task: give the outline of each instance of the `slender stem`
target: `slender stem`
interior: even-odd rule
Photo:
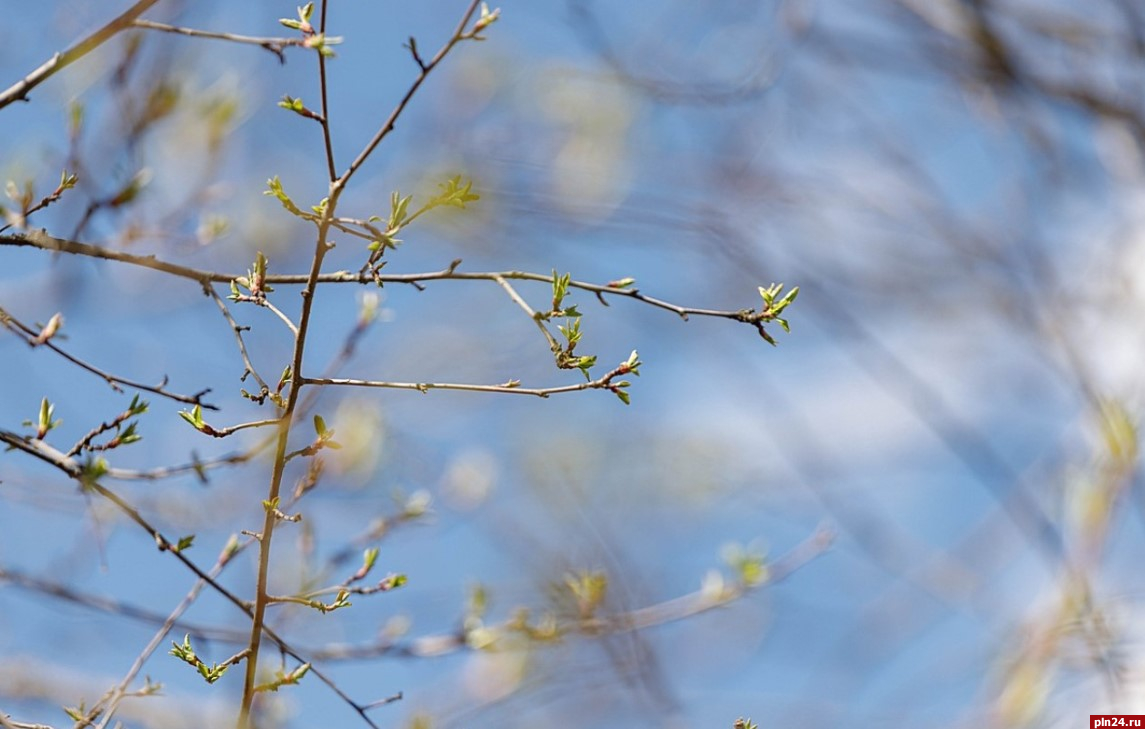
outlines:
[[[193,395],[183,395],[166,390],[166,379],[158,386],[149,385],[112,374],[94,366],[66,352],[52,342],[39,339],[35,330],[16,319],[2,307],[0,307],[0,325],[17,335],[32,347],[44,346],[79,367],[103,379],[117,392],[124,386],[158,395],[179,402],[198,405],[205,409],[218,410],[217,406],[203,402],[202,398],[209,393],[209,389],[203,390]]]
[[[245,463],[266,447],[269,441],[256,445],[249,450],[203,461],[195,460],[187,464],[144,470],[109,468],[103,476],[112,480],[143,481],[158,480],[189,473],[195,473],[201,476],[206,471],[224,466]],[[72,457],[54,448],[43,441],[9,431],[0,429],[0,442],[60,468],[70,475],[75,476],[83,470],[81,464]]]
[[[209,271],[182,266],[159,260],[152,256],[138,256],[65,239],[55,238],[39,231],[29,231],[20,235],[0,235],[0,245],[27,246],[55,252],[61,252],[120,262],[152,269],[198,282],[228,283],[244,274]],[[552,275],[520,271],[482,272],[457,272],[457,263],[439,271],[396,274],[352,273],[344,271],[321,274],[314,282],[325,284],[351,284],[396,283],[418,286],[422,283],[441,280],[476,280],[495,281],[499,277],[508,280],[524,280],[552,284]],[[607,297],[629,298],[673,313],[686,320],[693,315],[748,321],[751,315],[750,310],[721,310],[683,306],[643,294],[638,289],[572,280],[569,287],[593,293],[604,303]],[[308,274],[267,274],[263,280],[269,284],[292,285],[307,284]]]
[[[322,128],[329,182],[333,183],[337,178],[337,174],[330,128],[330,118],[328,98],[328,89],[326,67],[326,56],[318,52],[318,66],[320,87],[321,109],[321,116],[320,123]],[[328,3],[323,0],[320,11],[320,24],[319,33],[326,34]]]
[[[388,389],[411,390],[427,393],[431,390],[446,390],[525,395],[546,398],[550,395],[605,388],[609,383],[604,378],[570,385],[547,388],[523,388],[508,384],[498,385],[488,385],[457,383],[426,383],[381,381],[341,378],[306,378],[302,384],[321,386],[343,386]]]
[[[319,223],[310,270],[305,287],[301,293],[302,301],[298,327],[293,329],[295,340],[291,369],[294,379],[280,423],[273,468],[267,499],[268,503],[278,503],[284,471],[287,461],[288,442],[294,414],[302,388],[301,384],[306,340],[312,306],[323,261],[328,250],[327,237],[344,184],[336,180],[327,119],[326,79],[324,55],[318,55],[323,117],[322,123],[331,179],[330,192]],[[258,661],[268,599],[267,590],[271,549],[274,530],[279,519],[272,509],[266,509],[259,547],[258,573],[243,691],[237,726],[241,729],[251,728],[251,712],[256,691]],[[320,14],[320,32],[325,32],[327,2],[322,0]]]
[[[298,327],[292,322],[288,316],[269,301],[264,299],[258,305],[263,306],[273,312],[291,331],[293,335],[297,338],[299,334]]]
[[[138,656],[120,682],[89,710],[89,716],[93,716],[106,705],[102,720],[94,729],[105,729],[112,720],[118,705],[126,694],[128,685],[139,673],[148,659],[163,642],[182,616],[197,599],[203,588],[208,584],[200,578],[192,587],[176,607],[163,622],[160,628]],[[233,554],[224,550],[209,573],[212,578],[217,578]]]
[[[557,353],[561,351],[561,346],[548,330],[538,313],[526,302],[506,280],[503,276],[497,275],[492,279],[505,290],[513,301],[522,309],[537,326],[545,338],[552,352]]]
[[[234,333],[238,348],[245,367],[245,372],[253,376],[260,388],[259,396],[256,400],[260,402],[271,389],[255,368],[249,356],[242,334],[244,328],[237,324],[223,300],[209,283],[203,283],[204,293],[212,297],[218,307]],[[241,379],[245,380],[245,374]]]
[[[137,19],[130,23],[133,27],[164,32],[192,37],[220,40],[236,43],[258,45],[273,53],[283,62],[285,61],[284,49],[293,46],[301,47],[305,44],[303,38],[255,37],[223,32],[216,32],[175,26],[147,20]]]
[[[442,46],[431,60],[423,65],[419,63],[421,71],[384,123],[343,173],[340,180],[344,186],[380,143],[394,128],[397,120],[429,74],[463,37],[466,27],[479,4],[479,0],[471,0],[448,42]]]

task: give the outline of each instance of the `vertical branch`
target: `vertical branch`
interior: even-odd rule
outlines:
[[[273,504],[279,497],[287,458],[289,435],[305,380],[303,370],[305,348],[313,302],[325,255],[332,246],[327,237],[336,218],[336,207],[350,177],[391,130],[396,120],[430,72],[465,35],[465,28],[478,5],[478,0],[471,0],[455,31],[430,62],[421,68],[421,72],[378,131],[348,169],[339,178],[334,171],[332,146],[326,114],[328,110],[324,56],[319,52],[319,80],[321,88],[324,137],[331,180],[327,202],[321,212],[311,265],[304,287],[291,364],[293,380],[279,425],[273,470],[266,500]],[[243,693],[238,722],[239,729],[251,728],[251,713],[255,692],[259,652],[262,634],[265,629],[265,613],[268,602],[267,586],[273,533],[278,519],[274,509],[267,508],[263,528],[259,536],[259,555],[258,572]],[[327,2],[322,0],[320,12],[320,32],[325,33]]]
[[[327,79],[326,74],[326,56],[322,53],[318,53],[318,63],[321,103],[321,121],[328,171],[329,182],[334,182],[337,178],[336,166],[332,146],[332,139],[330,129]],[[319,32],[324,36],[327,29],[327,12],[328,4],[323,0],[320,10],[320,25]]]

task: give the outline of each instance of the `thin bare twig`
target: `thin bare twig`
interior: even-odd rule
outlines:
[[[318,59],[319,82],[321,105],[321,117],[319,121],[322,127],[324,148],[327,165],[329,182],[334,183],[337,179],[336,164],[333,149],[332,135],[330,131],[327,75],[326,66],[326,56],[322,53],[317,53]],[[327,18],[328,2],[321,2],[319,32],[324,36],[327,29]]]
[[[299,334],[299,329],[291,320],[287,315],[275,306],[268,300],[264,298],[258,302],[258,305],[267,308],[279,318],[288,328],[297,339]]]
[[[395,382],[339,378],[306,378],[302,380],[303,384],[322,386],[342,386],[410,390],[426,393],[432,390],[447,390],[524,395],[546,398],[552,395],[595,389],[607,389],[611,380],[620,373],[611,373],[595,380],[569,385],[546,388],[523,388],[514,384],[488,385],[457,383],[427,383]]]
[[[452,49],[456,44],[464,39],[466,27],[479,6],[479,0],[471,0],[448,42],[440,48],[430,61],[424,63],[417,57],[420,73],[386,120],[337,181],[343,187],[389,133],[393,131],[397,120],[427,77]]]
[[[2,307],[0,307],[0,325],[18,336],[31,346],[44,346],[70,362],[105,380],[116,392],[122,392],[121,386],[152,393],[175,401],[200,406],[205,409],[218,410],[217,406],[203,402],[203,398],[212,390],[208,388],[192,395],[185,395],[171,392],[166,389],[166,376],[158,386],[148,385],[112,374],[94,366],[66,352],[52,342],[46,340],[34,329],[20,322]]]
[[[110,467],[105,471],[104,476],[113,480],[134,481],[146,481],[159,480],[189,473],[193,473],[204,479],[206,471],[229,465],[241,464],[251,459],[268,444],[264,442],[246,451],[231,454],[212,459],[202,460],[194,459],[191,463],[174,466],[168,466],[141,470]],[[60,468],[70,475],[76,476],[83,471],[83,465],[72,457],[54,448],[43,441],[6,430],[0,430],[0,442],[19,450]]]
[[[242,332],[250,328],[238,325],[223,300],[209,283],[203,282],[204,293],[213,299],[233,331],[245,369],[240,381],[244,381],[248,375],[253,376],[259,387],[259,394],[250,398],[261,404],[271,390],[265,380],[261,377],[251,361],[242,336]]]
[[[305,41],[301,38],[258,37],[230,33],[209,31],[175,26],[147,20],[138,19],[133,21],[131,25],[138,28],[158,31],[198,38],[213,39],[242,44],[250,44],[259,46],[275,54],[281,63],[285,63],[286,59],[284,49],[288,47],[303,47]]]
[[[548,330],[540,316],[516,291],[506,280],[503,276],[495,275],[493,280],[507,292],[510,297],[528,316],[537,326],[545,338],[552,352],[556,353],[561,351],[561,346]]]

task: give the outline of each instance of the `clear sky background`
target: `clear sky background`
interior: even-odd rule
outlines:
[[[1081,16],[1065,4],[932,2],[506,2],[485,43],[464,43],[434,72],[342,201],[344,215],[386,215],[392,190],[422,197],[455,173],[472,179],[482,199],[465,211],[436,211],[407,229],[385,272],[438,271],[459,257],[462,271],[563,271],[597,284],[631,275],[642,293],[682,305],[732,310],[759,306],[758,286],[780,281],[802,292],[774,349],[745,325],[572,294],[584,315],[582,349],[610,368],[636,349],[645,363],[628,407],[603,391],[539,399],[450,392],[324,391],[316,406],[346,446],[276,544],[277,592],[286,592],[412,494],[428,493],[433,513],[382,538],[379,569],[408,575],[409,585],[326,616],[283,608],[277,625],[303,647],[370,643],[397,620],[409,626],[402,644],[458,629],[473,585],[489,590],[488,623],[507,620],[520,605],[542,614],[571,570],[604,570],[610,581],[606,612],[621,614],[694,592],[736,545],[781,561],[826,527],[838,534],[832,549],[727,607],[633,633],[431,658],[388,656],[322,663],[347,693],[364,702],[403,692],[404,700],[373,713],[381,726],[401,726],[422,712],[444,727],[728,727],[741,715],[767,726],[1074,726],[1097,711],[1140,711],[1141,498],[1134,428],[1141,410],[1141,192],[1140,23],[1123,3],[1098,3]],[[261,250],[275,273],[306,270],[312,233],[262,192],[273,175],[303,208],[325,195],[325,166],[318,126],[275,106],[284,93],[318,106],[313,55],[288,48],[284,65],[262,48],[148,32],[118,87],[126,34],[0,112],[0,173],[47,194],[68,162],[67,104],[83,103],[81,186],[30,223],[70,238],[88,203],[148,170],[139,204],[93,216],[79,240],[206,269],[243,272]],[[243,368],[225,320],[196,284],[142,269],[0,245],[0,306],[26,323],[64,313],[67,349],[115,373],[190,393],[210,386],[216,426],[269,416],[238,395]],[[13,452],[0,453],[0,568],[166,615],[193,581],[110,508],[49,469]],[[494,283],[444,281],[380,291],[382,313],[340,375],[370,379],[563,385],[580,375],[557,371],[535,327]],[[123,674],[155,628],[0,579],[0,712],[65,727],[58,705],[94,700]],[[328,69],[335,157],[344,168],[408,87],[417,69],[401,45],[412,35],[428,57],[456,24],[461,2],[332,3],[329,29],[344,39]],[[172,535],[197,534],[192,556],[208,565],[230,533],[259,527],[269,468],[261,459],[210,478],[112,484]],[[49,353],[0,334],[0,428],[16,432],[49,396],[64,423],[49,441],[64,446],[122,410],[129,398]],[[6,87],[125,5],[58,0],[10,12],[0,55],[0,86]],[[238,674],[207,688],[190,668],[161,653],[145,669],[166,695],[124,705],[126,726],[227,726],[242,688]],[[172,402],[151,396],[141,444],[108,455],[114,466],[138,469],[228,453],[256,442],[242,434],[221,442],[194,433]],[[162,2],[145,17],[195,28],[274,37],[293,4]],[[370,287],[320,288],[309,351],[317,368],[337,354]],[[280,691],[282,727],[353,726],[357,717],[317,681]],[[232,306],[263,375],[275,378],[290,354],[289,332],[265,309]],[[130,146],[123,143],[125,121],[160,80],[180,91],[173,111]],[[186,616],[191,623],[243,630],[243,615],[208,593]],[[360,240],[340,238],[326,268],[356,270],[366,255]],[[249,595],[254,565],[245,557],[224,574],[227,587]],[[211,118],[232,107],[224,144],[210,151]],[[548,286],[520,284],[535,309],[548,306]],[[295,312],[296,288],[280,286],[272,301]],[[201,643],[211,661],[234,652],[225,641]],[[202,232],[223,218],[228,230],[214,240]]]

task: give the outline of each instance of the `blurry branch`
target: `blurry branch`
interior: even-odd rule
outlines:
[[[63,601],[111,615],[116,615],[149,624],[164,625],[170,617],[141,607],[105,597],[82,592],[63,584],[11,569],[0,567],[0,582],[53,597]],[[192,636],[206,640],[230,643],[244,643],[247,637],[243,632],[184,622],[176,618],[171,626],[188,633]]]
[[[0,712],[0,729],[54,729],[51,726],[37,723],[33,724],[15,721],[8,718]]]
[[[49,340],[56,332],[62,320],[53,317],[55,325],[50,324],[39,332],[16,319],[0,306],[0,325],[25,341],[30,347],[42,346],[46,347],[70,362],[102,378],[117,392],[122,392],[121,385],[142,391],[149,392],[179,402],[201,406],[206,409],[217,410],[217,406],[203,402],[202,398],[209,393],[211,389],[206,389],[192,395],[183,395],[166,390],[166,376],[158,386],[151,386],[108,373],[66,352]]]
[[[288,47],[305,47],[305,38],[287,38],[255,37],[223,32],[215,32],[175,26],[147,20],[136,19],[131,23],[133,27],[170,33],[199,38],[220,40],[242,44],[251,44],[259,46],[275,54],[281,63],[285,63],[286,59],[284,49]]]
[[[574,27],[580,34],[582,39],[609,67],[621,83],[640,90],[665,103],[711,106],[748,101],[770,90],[780,74],[779,63],[770,58],[759,59],[757,68],[749,70],[740,81],[720,86],[708,80],[699,80],[690,83],[666,78],[653,78],[636,73],[620,57],[591,8],[589,0],[571,0],[568,4]]]
[[[1029,92],[1076,107],[1092,115],[1126,124],[1140,143],[1145,142],[1145,111],[1132,105],[1139,97],[1129,92],[1100,91],[1094,78],[1084,78],[1068,81],[1039,74],[1034,64],[1022,61],[1023,47],[1016,39],[1009,39],[1002,29],[1003,24],[1020,29],[1055,46],[1054,51],[1067,47],[1073,49],[1085,47],[1107,50],[1112,47],[1109,29],[1086,24],[1084,16],[1056,17],[1029,4],[1013,5],[993,0],[977,0],[967,3],[948,0],[933,3],[929,0],[891,0],[931,29],[947,39],[964,44],[963,61],[968,67],[956,70],[996,90]],[[1118,28],[1127,33],[1126,44],[1138,56],[1142,56],[1142,17],[1127,3],[1121,3],[1127,22]],[[1050,49],[1037,47],[1024,52],[1046,55]]]
[[[369,645],[330,646],[310,652],[316,659],[345,660],[387,655],[414,658],[437,657],[468,648],[475,649],[494,646],[496,635],[523,634],[540,643],[557,640],[570,634],[596,638],[642,630],[678,621],[728,605],[754,592],[779,583],[828,550],[836,537],[830,527],[821,527],[780,558],[762,566],[757,580],[728,582],[722,579],[705,578],[703,586],[699,590],[663,602],[625,612],[601,616],[589,615],[556,620],[544,618],[529,624],[527,611],[522,609],[510,619],[499,624],[476,628],[482,635],[473,635],[474,629],[419,637],[405,642],[384,639]]]
[[[159,271],[202,283],[230,283],[243,275],[191,268],[159,260],[154,256],[139,256],[111,250],[98,246],[53,237],[41,231],[29,231],[18,235],[0,235],[0,246],[28,246],[50,251],[68,253],[121,262]],[[422,288],[424,283],[441,280],[481,280],[495,282],[499,279],[531,281],[552,284],[552,275],[518,271],[486,272],[462,272],[456,270],[462,261],[456,260],[448,268],[433,272],[398,274],[353,273],[346,271],[316,274],[314,284],[371,284],[399,283]],[[692,315],[722,318],[758,325],[760,317],[750,309],[720,310],[682,306],[643,294],[636,288],[571,280],[568,287],[593,293],[602,304],[607,305],[607,297],[625,297],[674,313],[686,320]],[[308,284],[309,274],[267,274],[263,280],[269,284],[297,285]]]
[[[0,94],[0,110],[15,101],[26,99],[28,92],[42,82],[67,66],[91,52],[118,33],[133,26],[134,20],[160,0],[140,0],[125,12],[75,45],[63,52],[58,52],[40,66],[9,88]]]

